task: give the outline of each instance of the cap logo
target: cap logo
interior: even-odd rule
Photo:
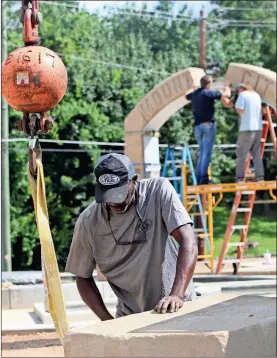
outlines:
[[[99,177],[99,183],[103,185],[110,186],[108,185],[113,185],[117,184],[120,180],[120,179],[117,175],[111,174],[104,174]]]

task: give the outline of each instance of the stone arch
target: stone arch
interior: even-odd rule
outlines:
[[[149,92],[135,107],[126,118],[124,123],[125,131],[125,154],[130,157],[135,165],[136,171],[141,177],[145,177],[155,175],[160,170],[159,163],[158,138],[157,134],[162,125],[177,111],[189,102],[185,98],[185,93],[189,91],[194,85],[199,86],[201,77],[205,75],[204,71],[199,68],[188,68],[174,74],[162,82]]]
[[[236,63],[230,63],[227,72],[225,76],[225,80],[229,80],[232,84],[233,89],[237,84],[242,83],[248,84],[252,85],[255,90],[267,104],[276,109],[276,72],[263,68],[256,66],[244,64]]]
[[[192,89],[193,86],[199,86],[201,77],[206,74],[202,69],[192,67],[181,71],[171,76],[158,85],[147,94],[135,107],[129,114],[124,121],[125,136],[125,154],[129,156],[133,162],[135,166],[137,174],[141,177],[149,177],[159,175],[160,169],[158,131],[167,120],[177,111],[190,102],[185,99],[185,93]],[[225,79],[231,81],[233,90],[237,84],[242,82],[251,84],[254,88],[269,105],[276,108],[276,73],[272,71],[259,67],[250,65],[235,63],[230,63],[226,74]]]

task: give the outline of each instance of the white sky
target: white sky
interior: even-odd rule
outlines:
[[[185,4],[187,4],[189,9],[193,9],[193,15],[197,17],[199,16],[199,12],[203,5],[206,12],[206,14],[215,6],[211,5],[208,1],[174,1],[175,5],[175,7],[181,7]],[[123,6],[127,1],[80,1],[81,6],[84,7],[93,12],[99,10],[100,10],[105,6],[109,5],[113,5],[117,7]],[[151,10],[154,8],[157,3],[157,1],[135,1],[136,4],[138,8],[142,8],[141,7],[144,2],[147,3],[148,9]]]

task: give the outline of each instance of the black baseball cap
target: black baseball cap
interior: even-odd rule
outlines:
[[[100,157],[95,167],[94,172],[96,177],[95,198],[97,203],[104,203],[108,202],[115,203],[120,203],[124,202],[127,196],[131,180],[135,177],[135,169],[131,161],[127,156],[115,153],[111,153]]]

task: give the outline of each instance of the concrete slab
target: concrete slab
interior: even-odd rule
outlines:
[[[187,302],[180,311],[172,314],[168,313],[163,315],[152,312],[147,312],[118,319],[99,323],[82,329],[71,329],[65,340],[65,357],[209,357],[235,357],[239,358],[274,357],[276,352],[276,303],[274,298],[270,298],[251,295],[232,298],[227,296],[223,299],[220,295],[213,298],[200,299],[193,302]]]
[[[66,308],[69,324],[73,325],[71,324],[78,322],[84,322],[89,321],[98,322],[99,318],[93,313],[83,301],[74,302],[66,303]],[[45,308],[43,303],[35,303],[34,306],[34,316],[38,319],[40,323],[49,325],[53,323],[50,313],[46,312]],[[117,301],[111,300],[113,301],[106,301],[105,303],[107,308],[111,314],[115,316],[116,311],[116,307]]]
[[[243,280],[238,280],[218,281],[212,280],[212,282],[208,282],[205,279],[204,282],[195,282],[196,291],[200,292],[202,296],[211,295],[222,293],[225,291],[229,292],[230,291],[238,291],[238,294],[242,294],[240,292],[244,291],[243,295],[244,294],[263,293],[271,292],[276,292],[276,275],[275,279],[271,279],[265,280],[267,279]],[[213,276],[216,277],[221,277],[219,276]],[[238,276],[234,276],[235,278]]]
[[[26,328],[30,328],[39,323],[39,321],[35,316],[32,310],[24,309],[19,310],[15,309],[16,310],[2,310],[2,331],[6,329],[18,329],[18,330]]]
[[[2,274],[2,282],[10,282],[16,285],[31,284],[35,284],[42,283],[42,271],[37,270],[39,271],[13,271],[9,272],[3,271]],[[66,273],[60,273],[60,277],[63,283],[64,282],[68,282],[75,281],[75,276],[69,273],[65,272]]]
[[[35,302],[44,301],[44,289],[42,284],[33,285],[35,284],[28,285],[30,284],[26,285],[20,285],[14,286],[10,288],[10,308],[13,309],[27,309],[31,307],[32,306],[31,302]]]
[[[202,296],[219,294],[221,291],[221,285],[217,283],[195,283],[195,287],[196,291],[200,293],[201,295]]]
[[[222,282],[220,283],[222,291],[223,290],[231,290],[250,289],[268,289],[268,288],[272,289],[276,289],[276,281],[274,280],[252,280],[247,282],[243,281],[233,282],[232,281],[228,282]]]
[[[265,280],[272,280],[276,281],[276,274],[274,275],[250,275],[252,276],[246,275],[247,276],[241,275],[210,275],[206,274],[208,275],[195,275],[194,278],[194,283],[196,284],[200,282],[201,283],[218,283],[234,281],[251,281],[256,280],[254,281]]]
[[[32,308],[34,303],[44,301],[44,288],[43,284],[26,284],[22,285],[14,285],[8,289],[2,289],[3,294],[3,298],[5,305],[4,309],[10,308],[11,309],[25,309]],[[77,301],[82,301],[75,282],[66,282],[62,284],[64,297],[66,302]],[[107,282],[102,282],[96,281],[97,286],[102,296],[104,301],[117,298],[116,297]]]
[[[2,310],[2,335],[18,335],[31,334],[39,332],[54,332],[56,331],[51,318],[49,314],[48,320],[46,321],[50,323],[42,323],[35,313],[31,310]],[[100,321],[99,318],[93,319],[94,315],[89,315],[90,319],[86,318],[84,321],[80,320],[76,321],[69,319],[69,324],[71,328],[88,326],[96,323]],[[40,312],[44,313],[43,307]]]
[[[7,288],[2,288],[2,299],[1,301],[2,305],[2,309],[10,309],[10,290]]]

